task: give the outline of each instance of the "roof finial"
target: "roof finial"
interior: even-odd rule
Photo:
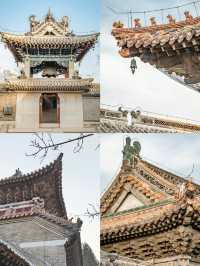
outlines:
[[[131,146],[131,139],[128,135],[128,137],[126,137],[126,143],[124,147],[122,152],[123,154],[123,165],[128,165],[132,167],[136,166],[135,165],[135,158],[140,156],[141,146],[139,142],[135,140]]]
[[[13,177],[21,177],[22,175],[22,173],[19,168],[15,170],[15,175],[14,173]]]
[[[51,8],[49,6],[48,12],[48,16],[52,16]]]
[[[48,10],[48,12],[46,16],[46,21],[50,21],[54,19],[53,16],[53,14],[50,7]]]

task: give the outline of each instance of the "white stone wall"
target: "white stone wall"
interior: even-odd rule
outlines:
[[[35,128],[39,128],[39,105],[40,93],[19,93],[17,94],[16,113],[16,129],[27,130],[34,130]]]
[[[82,100],[83,102],[82,96],[81,94],[71,93],[70,94],[66,93],[59,93],[58,95],[60,98],[60,127],[64,129],[66,129],[67,127],[68,130],[73,132],[75,129],[75,131],[81,128],[83,128],[83,107]]]
[[[40,127],[39,121],[40,103],[40,99],[41,93],[17,93],[16,114],[16,131],[38,131],[39,129],[43,130],[52,128],[56,131],[61,131],[60,130],[72,132],[75,131],[81,131],[83,128],[83,108],[82,95],[75,93],[59,93],[58,95],[60,99],[60,124],[47,124],[49,125],[42,124]]]
[[[84,121],[99,121],[100,111],[100,98],[98,97],[94,97],[84,96],[83,99],[83,113]]]

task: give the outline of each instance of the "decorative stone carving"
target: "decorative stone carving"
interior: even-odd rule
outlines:
[[[69,18],[67,16],[63,16],[61,22],[61,23],[63,26],[63,28],[64,26],[67,30],[69,26]]]
[[[175,195],[175,197],[179,203],[180,202],[185,203],[192,204],[192,202],[194,198],[197,193],[197,190],[195,186],[191,181],[186,181],[188,182],[185,182],[179,185],[179,186]]]
[[[157,25],[156,18],[155,17],[151,17],[150,20],[151,26],[156,26]]]
[[[115,22],[113,24],[113,28],[123,28],[124,26],[124,24],[120,21]]]
[[[139,155],[141,149],[141,146],[139,142],[137,141],[133,142],[133,144],[131,147],[131,138],[129,137],[126,138],[126,143],[125,145],[122,154],[123,152],[123,161],[128,161],[129,165],[133,166],[134,161],[134,157],[136,156],[140,156]]]
[[[190,13],[189,11],[185,11],[184,14],[187,22],[189,22],[193,21],[193,17]]]
[[[141,28],[142,26],[139,18],[135,18],[137,19],[134,19],[134,22],[135,28]]]
[[[40,23],[36,20],[36,16],[35,15],[31,15],[29,18],[30,24],[30,31],[35,31],[35,27]]]
[[[167,17],[169,25],[170,24],[175,24],[176,23],[176,19],[173,18],[172,15],[168,14]]]
[[[53,12],[52,14],[50,7],[46,16],[45,21],[48,22],[54,21]]]

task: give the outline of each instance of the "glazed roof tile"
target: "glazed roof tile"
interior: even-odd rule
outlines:
[[[191,22],[179,23],[172,25],[168,24],[164,25],[152,26],[144,28],[114,28],[112,32],[113,36],[118,40],[118,46],[122,48],[121,55],[126,57],[129,56],[139,56],[143,53],[143,49],[161,47],[168,45],[166,49],[174,49],[174,45],[177,44],[179,48],[181,43],[186,42],[184,45],[188,46],[195,45],[195,39],[198,40],[200,35],[200,18],[196,18]],[[132,54],[126,53],[125,48],[132,49]]]
[[[191,205],[186,203],[182,204],[173,203],[166,205],[150,208],[140,212],[130,213],[115,217],[110,219],[108,218],[102,219],[101,228],[101,240],[102,244],[108,243],[131,238],[132,239],[136,238],[150,235],[165,231],[170,230],[177,227],[181,225],[187,226],[191,226],[196,230],[200,231],[200,224],[199,219],[200,215],[199,210],[199,201],[197,201],[196,204]]]
[[[26,200],[30,200],[34,197],[40,197],[44,199],[45,203],[45,210],[60,217],[67,217],[65,205],[62,192],[62,160],[63,154],[61,153],[56,160],[45,167],[30,173],[22,175],[15,175],[6,178],[0,179],[0,204],[6,204],[10,202],[14,201],[18,202]]]
[[[159,127],[144,125],[126,125],[119,123],[113,123],[110,121],[102,122],[101,120],[100,125],[98,128],[98,132],[101,133],[120,133],[118,132],[127,133],[174,133],[178,132],[174,129],[171,129]]]
[[[39,46],[40,47],[47,48],[60,47],[67,48],[71,46],[86,45],[91,44],[89,45],[94,45],[96,42],[99,35],[98,33],[77,36],[77,35],[56,36],[49,35],[41,36],[35,36],[19,35],[8,33],[2,32],[1,35],[4,42],[10,45],[21,46],[35,47]]]
[[[179,186],[187,181],[186,179],[182,177],[161,168],[151,163],[141,159],[140,157],[135,157],[135,162],[136,166],[134,168],[128,167],[128,168],[123,164],[119,172],[113,181],[106,190],[103,194],[101,198],[101,213],[103,217],[111,214],[116,215],[118,214],[112,210],[112,207],[120,196],[124,189],[124,187],[128,184],[136,191],[140,194],[143,194],[147,200],[146,205],[148,206],[153,203],[157,203],[161,204],[165,201],[174,199]],[[197,194],[200,195],[200,185],[194,184],[195,189]]]
[[[52,214],[45,210],[44,206],[38,205],[34,202],[34,198],[32,201],[25,202],[21,202],[18,205],[10,204],[10,206],[6,205],[4,209],[4,205],[0,205],[0,221],[14,219],[26,217],[31,217],[38,216],[56,224],[63,226],[70,225],[71,223],[69,220],[61,217],[58,217]]]
[[[156,114],[152,115],[153,114],[147,112],[145,113],[141,112],[136,118],[132,117],[132,123],[128,123],[127,115],[129,111],[115,111],[103,108],[100,113],[101,117],[100,121],[101,121],[99,126],[98,131],[104,133],[113,133],[118,132],[129,133],[181,133],[200,132],[200,122],[182,118]],[[131,117],[133,113],[137,114],[137,111],[135,111],[130,113]],[[123,112],[126,112],[126,115],[124,116]]]
[[[90,90],[93,90],[93,82],[92,84],[93,79],[79,79],[49,78],[29,78],[25,79],[20,79],[8,80],[7,82],[3,82],[2,85],[3,88],[7,88],[8,90],[19,91],[55,91],[76,92],[90,92]]]

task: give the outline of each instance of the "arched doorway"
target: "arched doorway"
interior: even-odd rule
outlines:
[[[57,94],[55,93],[43,93],[40,98],[40,123],[60,123],[60,100]]]

